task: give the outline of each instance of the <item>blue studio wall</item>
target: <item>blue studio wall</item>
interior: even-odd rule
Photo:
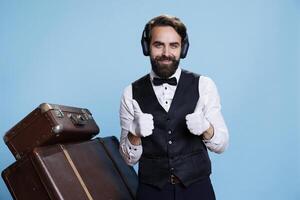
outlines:
[[[175,15],[182,19],[188,28],[190,47],[188,55],[180,64],[183,68],[209,76],[216,82],[221,97],[223,114],[230,131],[230,145],[227,151],[220,155],[210,154],[213,165],[212,179],[217,199],[222,200],[293,200],[300,199],[299,187],[300,183],[300,130],[299,123],[300,105],[299,101],[300,83],[299,79],[300,53],[300,2],[296,0],[264,0],[242,1],[234,0],[222,1],[218,0],[208,1],[201,0],[189,1],[144,1],[140,0],[88,1],[16,1],[0,0],[0,132],[1,136],[42,102],[48,102],[89,108],[101,129],[100,136],[119,135],[120,131],[118,113],[120,99],[123,89],[134,80],[150,71],[149,59],[143,56],[140,45],[141,32],[145,24],[150,18],[163,13]],[[0,171],[15,161],[2,139],[0,140]],[[9,200],[11,197],[3,181],[0,179],[0,199]]]

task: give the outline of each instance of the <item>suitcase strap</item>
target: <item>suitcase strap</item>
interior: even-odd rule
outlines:
[[[87,196],[89,200],[93,200],[93,199],[89,191],[82,178],[73,162],[70,156],[70,155],[64,146],[65,145],[59,145],[63,151],[64,155],[66,156],[67,160],[69,163],[72,169],[80,183],[85,192],[85,193]]]

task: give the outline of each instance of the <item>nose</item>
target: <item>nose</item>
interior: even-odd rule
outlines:
[[[169,55],[170,57],[170,49],[168,47],[164,47],[163,50],[163,55],[168,57]]]

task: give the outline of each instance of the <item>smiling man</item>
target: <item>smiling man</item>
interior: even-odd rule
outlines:
[[[179,67],[180,59],[185,58],[187,54],[189,43],[185,25],[177,17],[162,15],[152,19],[147,23],[143,32],[141,41],[144,55],[149,56],[152,68],[150,73],[137,80],[125,88],[121,101],[120,110],[121,134],[120,141],[120,152],[127,164],[133,165],[139,162],[139,185],[137,193],[137,199],[146,200],[160,199],[167,200],[194,200],[211,200],[215,199],[214,191],[210,180],[211,164],[207,150],[217,153],[221,153],[227,148],[229,137],[227,128],[222,115],[219,95],[215,84],[210,78],[190,72]]]

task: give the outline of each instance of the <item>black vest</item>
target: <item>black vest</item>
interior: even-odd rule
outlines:
[[[147,137],[142,138],[143,153],[139,161],[139,178],[141,182],[153,185],[157,187],[162,188],[167,182],[171,174],[177,176],[186,187],[194,182],[210,175],[211,171],[211,165],[207,150],[200,136],[196,136],[189,132],[187,127],[185,118],[187,114],[193,113],[199,98],[199,92],[198,88],[199,80],[199,75],[182,70],[181,74],[175,94],[168,112],[160,105],[152,87],[149,74],[132,83],[133,98],[138,102],[141,109],[144,113],[148,113],[153,115],[154,123],[154,127],[153,134]]]

